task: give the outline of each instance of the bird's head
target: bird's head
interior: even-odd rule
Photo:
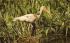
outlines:
[[[41,6],[40,9],[43,10],[47,8],[45,6]]]
[[[41,6],[40,9],[40,11],[43,11],[49,13],[49,11],[47,7],[45,6]]]
[[[40,9],[41,10],[37,12],[37,16],[39,19],[40,15],[41,17],[42,11],[49,13],[48,8],[45,6],[41,6]]]

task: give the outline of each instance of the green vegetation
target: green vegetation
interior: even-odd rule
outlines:
[[[67,41],[68,39],[66,38],[70,36],[70,1],[68,0],[0,0],[0,43],[55,43],[56,42],[57,43],[61,43],[59,42],[64,43],[66,43],[64,42],[69,43]],[[38,10],[39,12],[39,10],[42,5],[46,6],[49,10],[50,12],[50,14],[49,14],[45,12],[43,12],[40,18],[35,22],[36,26],[36,35],[34,36],[30,36],[30,32],[32,31],[26,29],[28,28],[29,28],[29,27],[28,23],[24,22],[17,21],[15,22],[11,21],[13,20],[13,18],[27,14],[32,13],[36,13]],[[55,42],[51,42],[53,39]],[[59,39],[59,41],[55,41],[58,39]]]

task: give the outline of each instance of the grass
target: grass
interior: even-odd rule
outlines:
[[[64,43],[64,41],[63,37],[62,36],[66,36],[67,38],[69,34],[70,22],[70,9],[69,11],[70,7],[70,5],[69,7],[70,3],[68,1],[64,0],[59,1],[53,0],[1,0],[0,5],[1,6],[0,9],[0,38],[1,36],[0,40],[2,40],[1,43],[3,42],[6,43],[48,43],[50,40],[51,42],[50,38],[54,40],[58,38],[63,40],[61,42],[63,41]],[[46,6],[46,8],[47,6],[50,12],[50,15],[44,12],[42,14],[40,18],[40,19],[35,22],[36,26],[36,36],[30,36],[29,32],[30,32],[32,31],[28,30],[28,23],[24,22],[17,21],[15,22],[11,21],[13,20],[13,18],[27,14],[32,13],[36,13],[38,10],[39,12],[39,10],[42,5]],[[57,37],[60,35],[60,37],[61,37],[63,38],[61,38]],[[55,35],[56,37],[57,38],[54,37]],[[58,43],[61,41],[57,42]]]

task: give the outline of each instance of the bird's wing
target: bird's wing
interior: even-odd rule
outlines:
[[[21,21],[25,21],[26,17],[24,16],[19,16],[21,17],[17,17],[13,19],[13,21],[17,21],[17,20]]]
[[[26,21],[31,22],[32,22],[37,18],[33,15],[35,14],[27,14],[26,16],[25,14],[26,20]]]

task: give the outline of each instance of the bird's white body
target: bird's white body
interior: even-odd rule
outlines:
[[[18,21],[16,20],[23,21],[29,22],[33,22],[38,18],[39,18],[42,12],[43,11],[47,11],[45,7],[46,6],[41,6],[39,13],[38,11],[39,15],[35,14],[28,14],[18,17],[14,18],[13,22],[14,21]]]
[[[13,22],[14,21],[18,21],[16,20],[23,21],[30,22],[34,22],[34,21],[37,17],[36,18],[35,14],[28,14],[18,17],[14,18]]]
[[[33,35],[35,31],[35,24],[33,23],[36,19],[40,18],[40,16],[42,13],[42,11],[46,11],[47,13],[46,7],[45,6],[41,6],[40,9],[40,11],[35,14],[28,14],[18,17],[14,18],[13,21],[17,21],[17,20],[21,21],[30,22],[33,27],[32,32]],[[30,26],[29,25],[29,27],[30,27]],[[29,31],[29,28],[28,29]]]

